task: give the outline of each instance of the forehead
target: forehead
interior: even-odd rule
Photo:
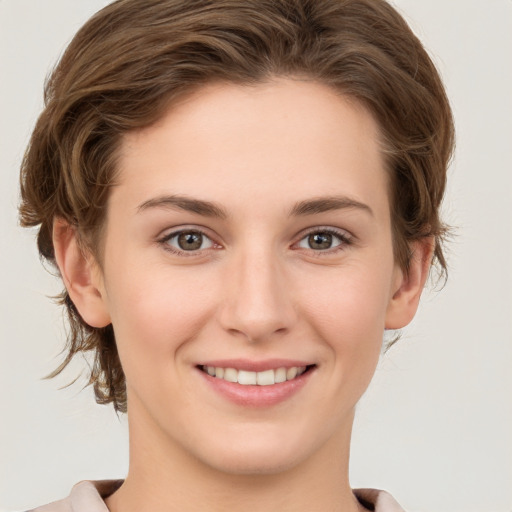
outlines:
[[[119,161],[120,187],[131,193],[132,199],[141,201],[158,192],[175,193],[214,197],[219,201],[244,203],[249,196],[262,202],[278,200],[283,203],[291,203],[304,198],[298,196],[345,194],[358,199],[368,199],[382,190],[387,201],[387,181],[380,149],[378,127],[371,114],[355,100],[342,95],[325,85],[310,81],[278,79],[270,82],[249,86],[220,83],[207,85],[172,106],[160,120],[150,127],[127,134],[123,139]]]

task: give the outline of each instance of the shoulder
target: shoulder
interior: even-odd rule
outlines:
[[[103,481],[84,481],[80,482],[74,486],[69,496],[64,499],[33,509],[28,512],[109,512],[105,504],[104,499],[120,487],[122,480],[105,480]],[[355,489],[354,493],[361,503],[364,506],[375,512],[405,512],[389,493],[381,490],[371,489]]]
[[[388,492],[375,489],[354,489],[353,491],[356,496],[362,505],[375,512],[405,512],[404,510]]]
[[[106,480],[102,481],[84,481],[80,482],[73,487],[69,496],[61,500],[33,509],[28,512],[109,512],[105,504],[103,499],[113,493],[121,484],[123,480]]]

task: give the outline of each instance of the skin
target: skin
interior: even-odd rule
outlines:
[[[79,249],[72,228],[57,219],[54,230],[57,260],[70,295],[85,321],[97,327],[113,324],[127,384],[130,437],[130,470],[124,485],[106,501],[111,511],[209,510],[352,511],[363,510],[351,492],[348,480],[349,445],[355,405],[369,384],[379,358],[384,330],[404,327],[414,315],[428,271],[432,241],[415,244],[410,271],[407,275],[394,262],[388,196],[388,178],[380,151],[378,125],[362,106],[319,83],[287,79],[277,79],[252,87],[223,84],[210,84],[170,109],[156,125],[124,136],[119,162],[120,178],[109,200],[101,265]],[[229,357],[260,361],[272,358],[299,359],[316,365],[304,386],[294,396],[276,405],[256,408],[235,404],[211,390],[196,367],[199,362]],[[226,216],[218,217],[190,211],[161,198],[177,195],[216,203]],[[173,253],[179,246],[171,233],[185,229],[201,230],[205,235],[200,250]],[[344,199],[325,211],[289,215],[298,202],[324,199],[335,197]],[[335,230],[330,249],[312,248],[308,235],[328,230]]]

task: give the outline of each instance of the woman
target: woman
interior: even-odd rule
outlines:
[[[64,501],[36,509],[88,511],[173,510],[376,510],[380,512],[402,510],[387,493],[369,490],[352,491],[348,479],[349,445],[355,406],[371,380],[381,349],[384,330],[402,329],[413,318],[432,263],[445,270],[439,212],[453,140],[452,117],[440,78],[422,46],[399,15],[386,2],[373,0],[203,2],[120,0],[100,11],[77,33],[47,85],[45,108],[36,126],[22,167],[22,224],[39,227],[38,246],[43,257],[58,267],[65,287],[62,298],[70,319],[69,352],[58,372],[79,352],[94,351],[91,379],[98,401],[128,412],[131,466],[125,481],[79,483]]]

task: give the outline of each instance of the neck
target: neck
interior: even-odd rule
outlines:
[[[296,512],[316,510],[328,510],[344,512],[359,512],[365,510],[357,501],[349,487],[348,472],[349,451],[352,417],[346,430],[340,433],[333,442],[321,447],[310,457],[288,468],[268,470],[246,474],[222,471],[205,464],[168,439],[163,432],[153,431],[148,435],[147,425],[132,420],[129,415],[130,439],[130,466],[127,478],[119,490],[106,500],[110,512],[144,512],[203,511],[248,510],[254,512],[278,510],[282,512]]]

